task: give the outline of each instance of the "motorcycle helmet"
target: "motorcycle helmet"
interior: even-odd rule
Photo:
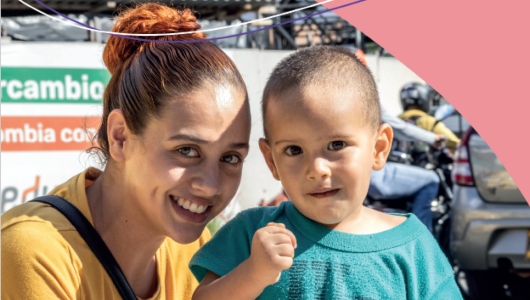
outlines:
[[[429,96],[430,110],[429,114],[434,116],[434,114],[439,107],[445,104],[448,104],[447,100],[439,93],[435,90],[431,88],[431,90]]]
[[[431,106],[431,99],[433,95],[433,90],[428,84],[414,83],[407,83],[401,90],[400,94],[400,98],[403,109],[406,110],[408,106],[413,105],[417,106],[423,111],[429,113]]]

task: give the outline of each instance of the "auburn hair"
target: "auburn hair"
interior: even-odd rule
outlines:
[[[141,135],[151,117],[158,117],[165,104],[170,100],[212,84],[228,84],[245,95],[248,101],[247,89],[241,76],[233,61],[216,45],[206,40],[205,34],[201,32],[194,32],[190,34],[171,35],[154,37],[141,37],[151,41],[142,41],[126,36],[110,35],[103,52],[103,60],[111,76],[103,95],[103,112],[101,125],[96,136],[98,146],[93,148],[101,154],[104,164],[110,159],[107,131],[107,120],[111,110],[120,109],[124,116],[126,124],[133,134]],[[201,27],[190,9],[178,10],[158,3],[146,3],[127,10],[119,14],[113,27],[112,32],[139,34],[153,34],[198,31]],[[204,41],[181,43],[187,40],[202,40]]]

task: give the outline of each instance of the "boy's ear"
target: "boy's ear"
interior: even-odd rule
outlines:
[[[392,129],[390,125],[384,123],[377,130],[375,143],[374,150],[374,159],[372,169],[376,171],[381,170],[384,166],[386,162],[388,156],[390,152],[393,138],[393,133]]]
[[[109,153],[114,161],[121,161],[125,159],[125,152],[124,150],[128,135],[128,131],[122,111],[119,109],[115,109],[111,111],[107,119],[107,133],[109,149]]]
[[[279,177],[273,158],[272,153],[272,151],[268,142],[269,141],[263,138],[260,138],[259,143],[259,147],[266,162],[266,163],[270,170],[273,176],[276,180],[280,180]]]

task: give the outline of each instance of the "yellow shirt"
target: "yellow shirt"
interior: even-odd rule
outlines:
[[[420,110],[415,109],[411,109],[406,111],[399,116],[400,119],[406,120],[415,116],[419,116],[416,122],[417,126],[426,130],[434,132],[434,133],[443,135],[448,138],[447,144],[446,144],[449,149],[454,152],[458,143],[460,143],[460,139],[442,122],[438,122],[433,129],[437,119]]]
[[[46,204],[32,202],[16,206],[2,215],[1,240],[1,290],[2,300],[19,299],[121,299],[112,281],[99,261],[73,226],[61,213]],[[159,286],[152,299],[190,299],[198,283],[188,268],[189,262],[196,251],[212,237],[206,228],[198,240],[188,245],[181,245],[168,238],[163,243],[156,253],[156,257]],[[85,216],[92,223],[85,190],[100,174],[99,170],[90,168],[54,189],[50,194],[63,197],[76,206]]]

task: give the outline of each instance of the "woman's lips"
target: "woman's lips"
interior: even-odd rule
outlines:
[[[208,217],[211,211],[212,205],[199,205],[196,203],[183,198],[177,198],[170,195],[172,206],[175,212],[185,219],[189,221],[200,223],[204,222]]]
[[[210,205],[202,204],[196,203],[198,202],[191,201],[185,198],[180,197],[176,198],[174,196],[170,196],[172,200],[178,203],[178,205],[194,213],[198,213],[199,214],[205,212],[206,210]]]

